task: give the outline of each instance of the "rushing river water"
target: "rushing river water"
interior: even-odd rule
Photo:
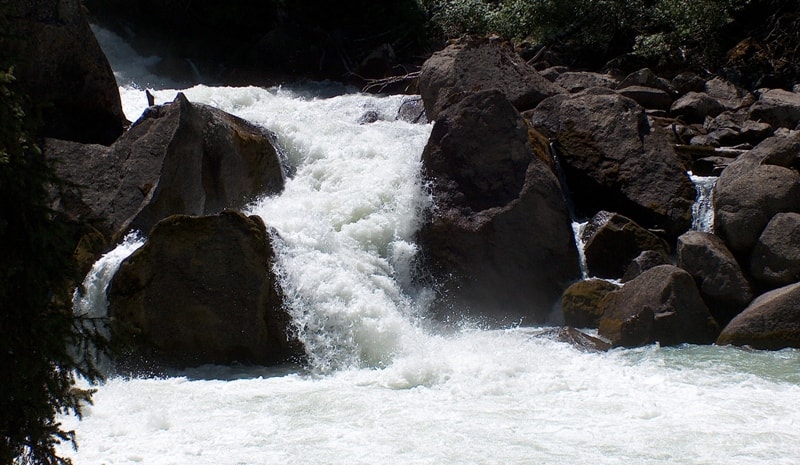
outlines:
[[[412,238],[429,200],[418,177],[420,155],[432,127],[394,121],[403,98],[347,94],[322,99],[284,89],[197,87],[183,89],[190,101],[208,103],[276,132],[291,174],[283,194],[259,200],[247,208],[279,232],[278,265],[291,310],[309,354],[308,367],[259,368],[206,366],[156,379],[113,377],[100,385],[82,420],[62,416],[63,427],[76,430],[79,450],[61,449],[76,465],[161,464],[377,464],[800,464],[800,351],[761,352],[714,346],[649,347],[592,354],[546,337],[534,327],[487,330],[466,325],[444,328],[429,324],[425,312],[428,293],[411,285],[412,261],[417,249]],[[135,120],[147,104],[144,93],[136,84],[163,87],[173,85],[141,71],[148,60],[135,56],[113,37],[99,30],[120,82],[126,115]],[[99,262],[86,281],[93,293],[77,302],[85,311],[104,312],[103,286],[121,259],[142,243],[133,237]],[[157,102],[171,101],[177,89],[154,90]],[[359,117],[369,110],[379,114],[378,122],[359,125]]]

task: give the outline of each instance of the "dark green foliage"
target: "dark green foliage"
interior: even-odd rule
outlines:
[[[80,413],[80,404],[89,400],[91,392],[74,388],[77,375],[96,381],[100,376],[89,358],[75,359],[72,354],[85,352],[88,347],[83,322],[73,317],[71,306],[70,284],[73,280],[71,243],[66,225],[56,220],[47,205],[49,183],[55,182],[53,173],[32,138],[33,108],[20,93],[16,84],[10,57],[5,56],[10,38],[3,33],[0,37],[0,159],[0,287],[0,425],[0,464],[61,464],[69,462],[55,455],[55,445],[62,441],[73,441],[73,434],[62,429],[56,418],[59,413]],[[0,31],[5,31],[4,18],[0,10]]]

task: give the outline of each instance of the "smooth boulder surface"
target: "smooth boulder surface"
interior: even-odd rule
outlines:
[[[724,328],[716,342],[719,345],[725,345],[748,346],[756,349],[777,350],[789,347],[800,348],[800,283],[795,283],[763,294],[756,299]]]
[[[724,325],[749,304],[753,297],[753,292],[751,286],[733,255],[728,249],[720,238],[712,234],[698,231],[691,231],[679,236],[677,245],[678,266],[689,272],[695,279],[698,284],[700,292],[715,318],[720,324]]]
[[[77,0],[32,0],[10,2],[6,5],[9,31],[4,31],[4,46],[10,46],[13,56],[25,57],[15,64],[14,74],[21,86],[33,102],[42,105],[43,136],[87,143],[111,144],[121,135],[127,122],[123,113],[118,88],[113,72],[90,27],[81,2]]]
[[[619,286],[603,279],[588,279],[576,282],[567,288],[562,295],[561,306],[565,324],[572,327],[581,328],[597,328],[599,324],[602,314],[599,302],[609,293],[619,288]]]
[[[59,193],[61,209],[73,220],[92,224],[112,241],[132,229],[147,233],[154,224],[172,214],[206,215],[218,213],[227,208],[239,208],[260,195],[278,193],[283,189],[284,176],[279,156],[272,144],[272,135],[266,130],[214,108],[189,102],[182,93],[170,104],[150,107],[130,129],[109,148],[50,140],[45,146],[45,154],[56,162],[57,174],[76,186],[61,186]]]
[[[800,281],[800,213],[778,213],[770,221],[760,236],[751,254],[750,269],[753,278],[766,286],[771,288],[783,286]]]
[[[780,89],[770,89],[760,95],[759,99],[750,107],[750,118],[754,120],[761,120],[770,124],[775,127],[783,127],[791,129],[795,129],[800,122],[800,94]]]
[[[477,38],[464,38],[435,53],[423,64],[419,79],[419,90],[424,102],[427,116],[430,120],[437,120],[441,111],[446,107],[467,96],[479,91],[494,89],[500,90],[519,111],[526,111],[548,97],[565,91],[543,77],[512,50],[508,45],[497,40]]]
[[[599,334],[610,340],[614,347],[635,347],[658,342],[663,345],[674,345],[682,343],[708,344],[714,341],[719,333],[719,328],[704,303],[691,275],[680,268],[670,265],[663,265],[652,268],[626,284],[621,289],[609,293],[600,303],[603,314],[599,327]]]
[[[282,308],[283,301],[276,277],[273,272],[274,254],[265,225],[259,217],[248,217],[236,212],[226,211],[218,215],[202,217],[176,215],[159,222],[145,244],[123,262],[109,286],[109,313],[122,334],[131,337],[135,353],[154,366],[178,367],[230,363],[266,364],[279,363],[296,352],[288,334],[290,319]]]
[[[437,286],[440,313],[468,314],[501,323],[511,323],[522,319],[526,323],[545,321],[567,285],[580,277],[580,269],[566,202],[557,178],[549,166],[535,154],[547,148],[534,148],[528,125],[500,91],[484,91],[469,96],[443,111],[436,122],[422,156],[424,178],[431,186],[435,206],[419,232],[421,255]]]
[[[696,193],[666,134],[650,127],[643,108],[634,101],[608,89],[593,88],[577,94],[550,97],[538,105],[530,114],[532,126],[553,139],[579,216],[589,217],[601,210],[615,211],[631,219],[646,228],[663,229],[669,237],[676,237],[690,228],[691,210]]]

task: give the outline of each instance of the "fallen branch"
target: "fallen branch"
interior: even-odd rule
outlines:
[[[378,88],[377,92],[383,92],[384,89],[390,85],[413,80],[419,77],[421,71],[414,71],[407,74],[378,79],[371,79],[367,80],[367,84],[362,89],[363,92],[368,92],[376,88]]]

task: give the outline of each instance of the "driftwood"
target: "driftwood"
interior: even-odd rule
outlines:
[[[692,156],[692,158],[702,158],[710,156],[719,156],[729,158],[734,158],[750,150],[730,147],[719,147],[683,144],[675,144],[674,147],[676,151],[688,154]]]
[[[377,88],[377,93],[383,92],[388,86],[403,82],[412,81],[420,76],[420,71],[415,71],[407,74],[378,79],[368,79],[367,84],[362,89],[363,92],[370,92]]]

